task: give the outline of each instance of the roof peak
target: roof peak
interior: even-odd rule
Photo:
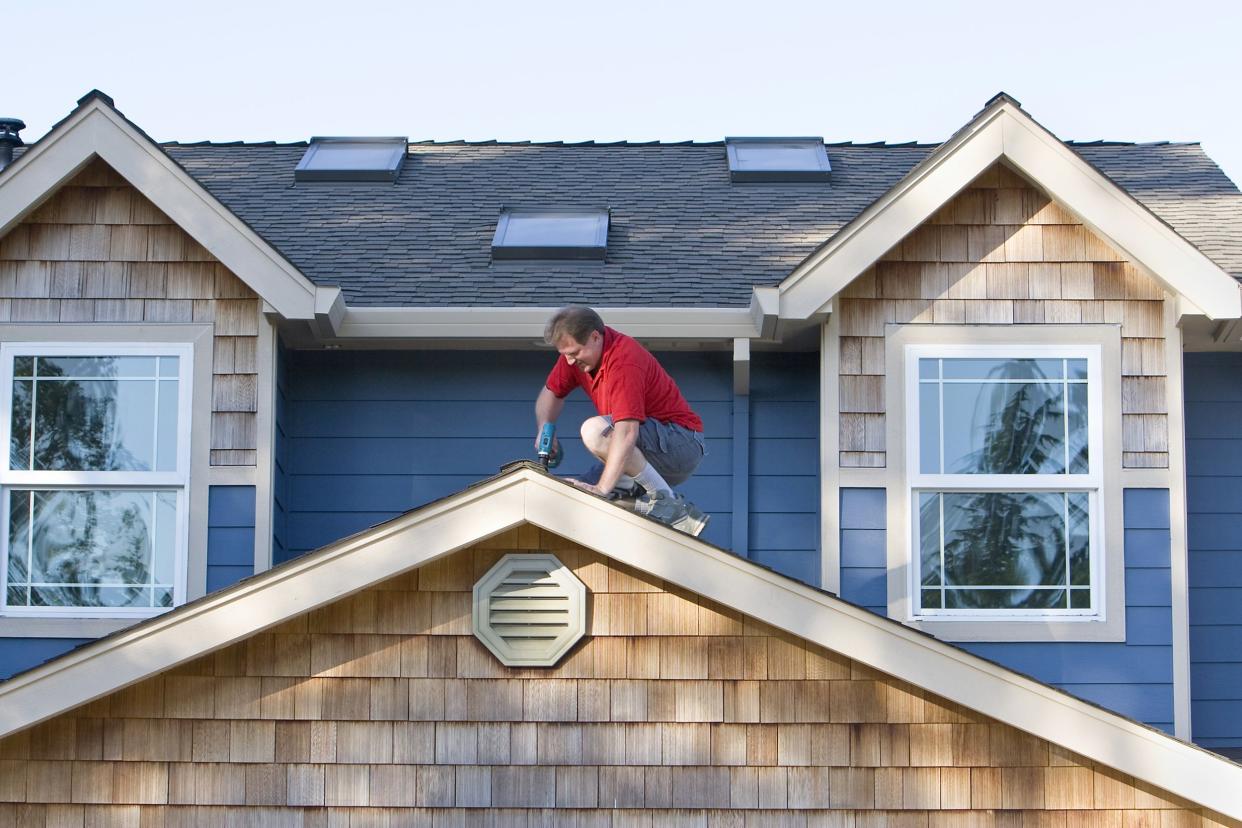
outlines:
[[[90,89],[85,95],[78,99],[77,106],[83,106],[94,100],[99,100],[111,108],[115,108],[115,102],[113,98],[105,93],[98,89]]]
[[[984,106],[985,110],[995,105],[1003,102],[1011,104],[1017,108],[1021,109],[1022,105],[1017,99],[1002,90],[997,93],[988,100]]]

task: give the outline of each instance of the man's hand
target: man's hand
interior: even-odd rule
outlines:
[[[571,478],[570,481],[577,487],[589,493],[602,497],[608,495],[597,486],[581,480]]]
[[[540,391],[535,404],[535,414],[536,424],[534,446],[538,448],[540,433],[544,424],[550,422],[555,423],[564,407],[564,400],[555,396],[553,392],[545,386]]]

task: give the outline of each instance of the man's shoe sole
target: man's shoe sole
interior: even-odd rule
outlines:
[[[696,518],[692,516],[688,515],[671,524],[673,528],[695,537],[699,536],[705,528],[710,519],[710,515],[705,514],[700,518]]]

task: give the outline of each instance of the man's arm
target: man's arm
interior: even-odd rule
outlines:
[[[626,419],[614,423],[612,435],[609,440],[608,453],[605,462],[605,467],[595,487],[598,493],[606,495],[612,491],[621,475],[627,473],[626,466],[637,443],[640,424],[638,420]],[[642,469],[633,469],[634,474]]]
[[[548,387],[544,386],[538,395],[535,406],[535,412],[537,423],[535,438],[535,448],[538,450],[539,436],[544,424],[556,422],[564,407],[564,399],[556,396]]]

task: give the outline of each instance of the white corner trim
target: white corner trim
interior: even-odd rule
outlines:
[[[1216,319],[1242,317],[1242,295],[1235,280],[1133,197],[1106,178],[1022,110],[1003,101],[984,112],[912,170],[907,176],[796,268],[781,284],[781,318],[806,318],[819,311],[836,294],[991,165],[1004,158],[1078,216],[1090,228],[1151,273],[1172,292],[1184,298],[1192,310]]]
[[[285,317],[292,319],[313,319],[315,307],[315,286],[279,253],[188,174],[162,150],[105,103],[97,99],[86,103],[0,174],[0,235],[6,232],[95,157],[102,159]]]
[[[839,371],[840,367],[839,317],[834,312],[820,327],[820,410],[819,415],[820,437],[820,527],[821,585],[827,591],[840,596],[841,584],[841,491],[843,484],[840,463],[839,395],[840,391]]]
[[[546,323],[558,307],[528,307],[514,308],[492,307],[394,308],[346,307],[336,335],[341,339],[430,339],[443,340],[466,339],[515,339],[541,343]],[[623,333],[639,339],[664,339],[693,341],[756,338],[761,335],[749,308],[595,307],[606,323]]]
[[[254,562],[253,573],[258,574],[271,568],[273,552],[273,527],[276,430],[277,388],[277,336],[274,320],[265,315],[260,317],[256,357],[257,377],[256,398],[258,402],[256,417],[256,465],[252,467],[255,490]]]
[[[1166,302],[1165,314],[1166,390],[1168,405],[1168,435],[1169,467],[1167,471],[1167,488],[1169,497],[1173,691],[1174,732],[1176,736],[1189,741],[1192,737],[1192,716],[1188,554],[1188,486],[1186,476],[1186,462],[1182,331],[1174,311]]]
[[[522,523],[527,522],[902,680],[1235,819],[1242,818],[1242,768],[1231,762],[777,574],[655,522],[634,515],[525,466],[515,470],[109,638],[74,651],[0,685],[0,737],[17,731],[132,683],[219,648]]]

